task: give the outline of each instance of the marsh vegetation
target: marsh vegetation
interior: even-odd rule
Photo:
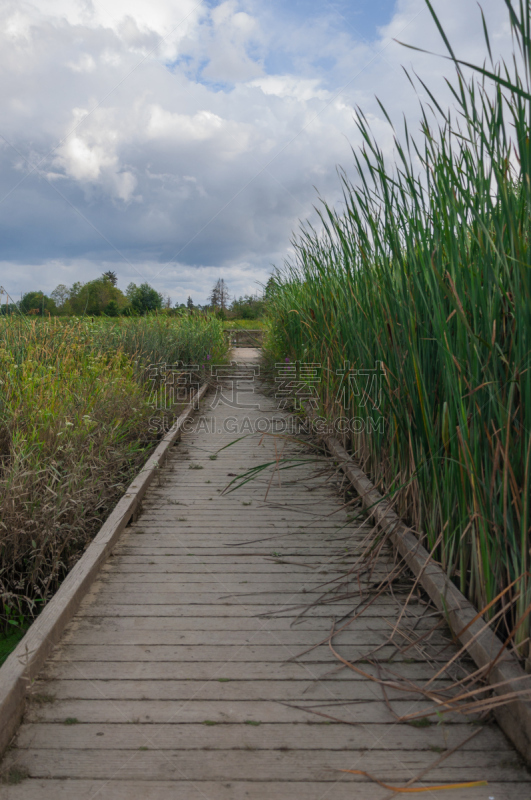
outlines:
[[[348,440],[351,451],[416,530],[426,535],[428,548],[465,594],[496,623],[503,640],[514,638],[522,654],[528,651],[530,599],[531,395],[530,347],[531,339],[531,56],[529,3],[509,12],[515,43],[514,63],[468,68],[455,58],[450,43],[444,39],[456,74],[451,89],[456,110],[448,113],[423,83],[430,105],[422,109],[421,135],[395,131],[395,164],[386,159],[361,110],[356,119],[363,145],[354,152],[354,177],[340,171],[344,202],[339,209],[321,202],[319,230],[305,224],[293,240],[295,255],[278,273],[271,305],[269,349],[270,359],[313,362],[322,366],[322,380],[317,386],[321,412],[329,418],[383,417],[384,425],[352,434]],[[367,390],[367,378],[379,363],[384,372],[378,404]]]
[[[51,597],[70,568],[80,556],[157,441],[150,429],[150,419],[157,413],[152,404],[153,381],[148,366],[166,363],[198,366],[197,381],[205,377],[210,359],[220,361],[225,357],[226,343],[220,320],[204,316],[186,316],[182,318],[148,317],[140,319],[96,319],[42,320],[13,316],[0,320],[0,598],[1,625],[5,633],[23,627]]]

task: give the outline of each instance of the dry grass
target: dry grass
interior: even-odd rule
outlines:
[[[209,320],[127,320],[116,322],[30,322],[10,318],[0,323],[0,583],[0,625],[5,631],[25,625],[56,591],[62,579],[83,552],[156,442],[148,421],[156,414],[149,400],[152,387],[146,367],[151,363],[197,363],[201,370],[208,357],[222,358],[225,345],[220,322]]]

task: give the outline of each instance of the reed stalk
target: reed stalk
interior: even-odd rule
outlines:
[[[364,144],[354,152],[354,178],[339,170],[344,203],[340,211],[323,201],[319,203],[320,230],[304,223],[293,239],[295,255],[276,272],[276,290],[270,305],[269,358],[322,364],[322,379],[318,387],[320,410],[330,418],[371,418],[374,424],[350,435],[346,442],[376,482],[394,497],[397,509],[426,538],[430,551],[442,530],[443,536],[434,556],[476,606],[482,609],[517,578],[514,589],[504,595],[508,613],[502,616],[502,638],[512,634],[520,653],[527,653],[531,588],[529,574],[531,470],[531,245],[531,52],[529,3],[515,7],[506,0],[515,46],[513,64],[467,65],[475,73],[465,78],[465,65],[456,59],[431,5],[427,3],[443,36],[456,76],[448,82],[456,109],[445,112],[425,85],[433,113],[422,106],[421,135],[413,137],[405,124],[402,135],[395,132],[396,163],[388,164],[361,109],[356,122]],[[384,371],[379,404],[357,370],[372,370],[379,361]],[[350,376],[344,393],[339,372],[346,367]],[[491,46],[485,25],[487,53]]]

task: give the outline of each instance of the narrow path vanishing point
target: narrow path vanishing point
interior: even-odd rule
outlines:
[[[407,782],[434,765],[422,778],[424,786],[488,779],[488,787],[427,792],[424,796],[460,800],[530,800],[531,777],[497,726],[488,725],[445,760],[441,757],[478,729],[465,718],[421,727],[396,722],[396,716],[427,707],[425,700],[389,689],[386,700],[379,685],[340,666],[326,645],[291,660],[330,633],[332,621],[351,611],[356,600],[316,606],[293,624],[302,607],[321,594],[316,588],[345,571],[370,528],[362,522],[349,523],[333,468],[310,462],[284,472],[264,472],[236,492],[219,496],[233,476],[275,458],[275,448],[294,455],[309,452],[301,445],[268,437],[248,437],[215,455],[238,435],[224,430],[224,421],[283,416],[272,397],[256,392],[261,409],[245,410],[219,404],[213,409],[214,393],[204,400],[193,431],[185,434],[163,468],[160,483],[149,490],[140,518],[128,528],[34,687],[24,723],[2,766],[12,783],[0,786],[1,800],[326,800],[381,800],[395,795],[364,777],[339,770],[365,770],[386,783]],[[353,658],[386,642],[403,606],[403,594],[390,592],[333,641],[343,657]],[[429,679],[454,650],[442,627],[395,660],[395,671],[418,682]],[[426,630],[434,623],[426,606],[418,603],[407,608],[403,621]],[[389,550],[376,567],[380,578],[394,563]],[[386,661],[396,649],[386,643],[373,657]],[[236,356],[251,363],[258,351],[241,351]]]

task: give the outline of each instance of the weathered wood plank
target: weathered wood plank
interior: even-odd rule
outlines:
[[[147,730],[142,726],[129,723],[112,725],[91,723],[66,726],[60,723],[38,723],[22,726],[17,738],[17,747],[27,749],[83,749],[106,750],[111,740],[114,749],[137,749],[147,743],[162,750],[195,750],[199,749],[228,750],[247,747],[259,750],[293,750],[319,750],[323,743],[322,727],[313,725],[283,724],[248,725],[243,731],[240,724],[225,724],[221,735],[216,726],[189,724],[151,724]],[[396,737],[396,727],[391,725],[377,725],[373,731],[380,749],[427,751],[448,750],[462,744],[477,727],[468,725],[435,726],[421,730],[407,725]],[[367,747],[367,732],[359,727],[331,723],[326,729],[326,750],[351,751]],[[483,732],[462,746],[462,752],[512,753],[512,747],[496,727],[488,725]]]
[[[231,662],[229,668],[225,662],[131,662],[87,661],[81,662],[57,661],[48,663],[41,676],[43,681],[34,683],[36,693],[50,694],[51,688],[50,681],[67,679],[84,680],[141,679],[160,680],[174,679],[203,681],[216,680],[270,680],[276,682],[314,678],[327,681],[367,681],[357,673],[347,673],[346,669],[336,670],[330,662],[320,663],[312,662],[310,666],[312,675],[308,675],[308,665],[295,662],[281,664],[267,661]],[[425,661],[417,662],[394,662],[388,666],[392,671],[392,677],[401,677],[421,684],[434,676],[436,671],[434,666],[427,665]],[[371,674],[375,673],[376,669],[366,663],[362,668]],[[461,673],[453,669],[450,678],[455,680],[455,675]],[[440,680],[432,685],[439,685]]]
[[[50,658],[51,662],[67,658],[71,661],[125,661],[136,662],[151,661],[159,663],[163,661],[223,661],[229,663],[236,661],[255,661],[284,662],[297,655],[300,648],[284,645],[256,645],[252,643],[239,646],[223,645],[155,645],[145,646],[115,645],[102,646],[70,644],[56,651]],[[405,656],[396,652],[396,647],[388,645],[379,648],[374,660],[385,662],[392,657],[397,660],[426,660],[419,653],[418,648],[411,648]],[[358,645],[338,646],[339,654],[350,660],[367,657],[370,646]],[[304,655],[300,661],[331,662],[329,647],[323,645]],[[448,660],[446,655],[426,647],[432,659],[444,663]]]
[[[235,547],[228,542],[225,547],[219,546],[220,537],[213,537],[210,545],[205,539],[201,542],[196,540],[190,544],[183,543],[183,538],[179,543],[175,540],[166,544],[161,541],[156,541],[150,544],[146,536],[137,544],[124,543],[124,545],[115,549],[116,554],[145,556],[154,555],[168,555],[206,557],[215,556],[245,558],[251,556],[255,558],[262,557],[268,558],[281,556],[285,558],[300,557],[300,556],[313,558],[324,565],[330,560],[336,564],[337,554],[325,543],[294,547],[288,542],[283,546],[275,545],[269,546],[265,543],[244,549]],[[357,555],[354,551],[345,553],[340,563],[350,564]]]
[[[231,592],[221,579],[212,583],[209,591],[198,592],[188,591],[153,591],[152,587],[141,591],[134,585],[127,591],[120,592],[110,588],[102,587],[98,594],[97,602],[101,605],[110,604],[131,605],[135,606],[144,605],[152,606],[157,605],[208,605],[218,603],[223,605],[266,606],[270,608],[277,607],[306,606],[323,599],[324,591],[305,591],[295,588],[290,591],[265,590],[261,592],[241,591]],[[354,608],[360,601],[359,593],[352,591],[353,598],[335,600],[334,595],[330,594],[325,598],[329,608],[342,607],[344,612],[349,608]]]
[[[203,723],[207,720],[222,723],[228,722],[239,723],[252,719],[262,722],[300,722],[323,725],[323,747],[326,747],[326,719],[310,711],[315,702],[310,699],[302,700],[297,703],[302,709],[289,707],[279,702],[268,700],[225,701],[196,699],[192,702],[179,700],[175,701],[140,700],[80,699],[58,700],[54,702],[41,702],[42,697],[49,700],[43,692],[38,698],[38,702],[32,704],[28,711],[28,721],[64,722],[68,719],[76,719],[80,722],[114,723],[135,722],[146,724],[171,722],[188,723]],[[315,711],[352,723],[368,726],[384,723],[395,724],[396,718],[382,701],[328,704],[318,699]],[[426,707],[426,702],[394,701],[393,708],[398,715],[422,712]],[[448,715],[448,724],[458,724],[463,722],[463,716],[457,715]],[[472,715],[467,721],[476,718]]]
[[[240,645],[251,641],[256,645],[277,644],[306,647],[315,645],[325,637],[317,632],[298,629],[271,631],[267,629],[249,630],[220,630],[218,625],[212,631],[199,628],[196,618],[191,617],[196,626],[192,630],[184,631],[170,627],[162,633],[161,629],[133,630],[120,632],[120,645],[157,645],[163,640],[165,645],[206,645]],[[81,631],[77,628],[62,639],[64,644],[74,637],[76,645],[115,645],[117,637],[117,630],[114,626],[104,630],[99,626]],[[355,625],[355,633],[364,632],[363,639],[364,644],[376,644],[388,639],[393,630],[385,620],[374,618],[374,626],[369,626],[367,620],[363,620],[363,626]],[[351,643],[353,631],[348,629],[334,636],[334,644],[344,645]],[[432,620],[420,620],[413,636],[418,636],[419,632],[425,633],[431,629]],[[399,644],[403,644],[405,639],[396,634],[395,639]]]
[[[151,569],[152,565],[167,565],[169,571],[176,568],[184,572],[204,571],[204,565],[209,566],[213,572],[228,569],[232,572],[242,570],[247,566],[252,567],[249,572],[260,572],[260,567],[264,568],[264,574],[269,574],[270,570],[276,571],[280,568],[285,572],[285,567],[289,566],[295,575],[301,572],[308,575],[324,571],[345,570],[352,566],[357,557],[354,552],[347,559],[329,556],[325,560],[320,556],[306,555],[303,560],[286,561],[286,557],[273,556],[270,551],[263,554],[255,555],[240,551],[231,555],[224,549],[221,554],[202,553],[202,564],[185,556],[186,562],[181,554],[158,553],[148,558],[144,554],[134,553],[122,553],[117,547],[110,557],[109,568],[120,568],[129,565],[136,568],[142,564]]]
[[[145,557],[133,556],[115,556],[102,572],[101,578],[105,579],[108,575],[122,575],[124,580],[136,580],[136,574],[145,575],[147,579],[157,581],[160,575],[182,576],[188,582],[205,580],[205,565],[192,563],[183,564],[180,557],[155,556],[147,563]],[[267,581],[286,581],[285,563],[276,563],[274,557],[269,560],[248,558],[247,561],[236,558],[232,564],[225,559],[213,557],[209,562],[208,573],[227,575],[227,580],[241,580],[242,574],[249,576],[249,580],[258,580],[261,575]],[[347,566],[335,567],[332,563],[320,570],[320,564],[303,565],[289,564],[295,584],[312,577],[316,581],[316,577],[329,579],[346,572]],[[149,573],[144,572],[149,567]]]
[[[58,700],[74,699],[97,700],[106,697],[113,700],[151,700],[188,701],[196,699],[209,700],[255,700],[288,701],[292,702],[320,700],[325,702],[342,701],[382,701],[382,692],[380,686],[369,681],[338,681],[316,680],[319,675],[310,663],[299,677],[305,676],[307,680],[275,680],[277,674],[274,669],[266,680],[232,680],[232,663],[217,662],[217,675],[208,681],[157,679],[153,681],[154,674],[145,679],[139,679],[137,663],[125,665],[123,672],[114,679],[99,680],[86,674],[83,665],[76,663],[77,672],[70,670],[72,678],[61,677],[58,681],[53,679],[46,683],[46,691]],[[422,696],[415,692],[405,692],[388,687],[386,692],[390,701],[417,701]],[[175,677],[179,677],[179,665],[174,669]],[[162,665],[158,663],[156,673]],[[430,705],[423,699],[424,706]]]
[[[28,770],[30,777],[67,777],[113,779],[118,771],[126,770],[127,778],[140,781],[157,780],[195,780],[230,781],[236,774],[240,780],[270,780],[273,775],[276,780],[324,780],[334,775],[337,781],[353,783],[352,776],[342,773],[342,769],[364,769],[379,776],[383,781],[405,781],[427,768],[437,760],[432,752],[416,751],[367,750],[362,753],[339,752],[334,750],[253,751],[243,747],[237,750],[209,751],[207,759],[203,750],[170,750],[126,751],[118,749],[94,750],[51,749],[47,750],[33,749],[16,751],[16,764]],[[516,761],[508,761],[505,754],[486,751],[466,752],[458,751],[449,759],[430,770],[430,778],[435,781],[471,781],[480,779],[491,780],[528,781],[528,772]]]
[[[301,798],[305,800],[321,800],[329,796],[335,800],[352,800],[356,796],[361,800],[383,800],[389,797],[389,791],[353,775],[353,782],[336,783],[334,775],[325,781],[242,781],[232,779],[228,782],[194,781],[135,781],[115,779],[109,781],[64,779],[58,780],[45,780],[31,779],[23,781],[20,785],[0,787],[0,797],[4,800],[85,800],[103,799],[108,800],[206,800],[251,800],[293,800]],[[529,800],[528,784],[504,782],[491,782],[487,788],[452,790],[450,800],[486,800],[493,797],[497,800]],[[431,780],[423,786],[433,785]],[[357,794],[353,795],[354,788]]]
[[[236,604],[227,602],[220,603],[216,596],[211,604],[167,604],[141,605],[97,602],[98,599],[83,603],[78,613],[80,617],[88,616],[95,617],[119,617],[124,616],[147,617],[176,617],[193,615],[199,617],[247,617],[259,620],[280,615],[290,623],[303,609],[301,602],[290,604],[287,610],[282,610],[282,606],[246,604],[240,603]],[[355,602],[346,604],[335,603],[329,606],[314,606],[307,615],[329,619],[341,619],[351,613],[359,605]],[[397,615],[398,603],[382,602],[375,602],[363,612],[366,617],[383,616],[393,620]],[[408,616],[415,616],[414,606]],[[297,606],[294,611],[289,610],[293,606]]]
[[[231,581],[225,573],[214,573],[204,570],[202,583],[197,580],[187,580],[186,573],[158,573],[144,578],[138,573],[133,575],[116,573],[110,579],[106,575],[99,580],[97,588],[100,596],[135,592],[148,593],[153,596],[155,592],[162,594],[175,591],[198,594],[208,594],[228,586],[231,593],[238,595],[251,594],[255,595],[270,594],[279,595],[283,594],[304,593],[323,595],[345,594],[346,592],[360,594],[360,586],[365,590],[364,582],[373,587],[379,577],[383,581],[384,575],[375,574],[355,576],[333,574],[329,576],[309,575],[300,576],[300,580],[291,582],[271,581],[265,577],[240,574]]]
[[[265,621],[252,616],[237,616],[217,617],[208,615],[200,616],[192,613],[188,606],[183,608],[183,613],[177,617],[160,616],[139,616],[132,614],[128,616],[77,616],[71,627],[72,632],[76,630],[106,630],[118,632],[118,637],[114,639],[114,644],[118,640],[126,644],[127,641],[120,639],[123,631],[153,631],[156,635],[156,631],[218,631],[245,631],[256,632],[263,629],[274,631],[284,631],[289,629],[289,622],[281,618],[269,618]],[[316,639],[321,638],[318,633],[327,634],[331,629],[330,619],[326,617],[314,617],[312,618],[303,618],[291,630],[313,631]],[[365,620],[367,625],[377,622],[385,624],[384,618],[372,617]]]

